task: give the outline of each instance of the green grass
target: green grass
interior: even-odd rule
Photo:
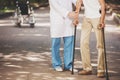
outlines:
[[[120,19],[120,14],[118,14],[117,15]]]
[[[14,12],[14,9],[13,8],[9,8],[5,7],[4,9],[0,9],[0,13],[5,13],[10,12]]]

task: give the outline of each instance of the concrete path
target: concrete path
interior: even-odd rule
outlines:
[[[29,25],[22,25],[22,28],[15,27],[13,16],[0,20],[0,80],[107,80],[104,78],[97,78],[96,75],[97,63],[97,59],[96,42],[94,33],[92,32],[90,41],[91,53],[91,60],[93,68],[93,73],[94,74],[85,76],[79,75],[76,72],[73,76],[70,71],[58,72],[54,71],[51,65],[51,50],[50,29],[49,12],[49,8],[44,8],[44,7],[37,10],[35,12],[36,24],[35,28],[30,28]],[[106,16],[106,26],[105,30],[106,42],[107,58],[108,62],[108,66],[109,76],[110,80],[120,80],[120,27],[117,27],[116,23],[112,20],[112,16],[108,14]],[[80,51],[80,39],[81,25],[83,13],[83,10],[80,14],[80,23],[78,27],[77,28],[77,32],[75,58],[75,68],[79,70],[83,69],[82,68],[81,58]],[[61,58],[63,55],[63,41],[60,49],[61,53]]]

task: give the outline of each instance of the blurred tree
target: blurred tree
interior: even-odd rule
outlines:
[[[116,4],[120,5],[120,0],[104,0],[108,3]]]
[[[12,7],[16,7],[15,6],[17,0],[5,0],[0,0],[0,9],[2,9],[6,7],[10,7],[8,8]],[[36,3],[34,2],[39,3],[47,3],[49,1],[47,0],[27,0],[31,2],[32,3]],[[18,0],[19,1],[28,1],[26,0]]]

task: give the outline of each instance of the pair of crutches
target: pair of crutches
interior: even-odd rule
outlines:
[[[102,28],[103,41],[104,46],[103,44],[104,48],[104,53],[105,65],[105,70],[106,76],[106,80],[109,80],[108,70],[107,65],[107,60],[106,49],[105,45],[106,47],[105,43],[105,39],[104,28]],[[76,26],[75,24],[74,33],[74,40],[73,49],[73,53],[72,66],[72,70],[71,74],[74,74],[74,63],[75,53],[75,49],[76,37]]]

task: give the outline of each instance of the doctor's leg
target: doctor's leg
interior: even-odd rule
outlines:
[[[60,56],[60,51],[59,48],[60,50],[60,45],[61,39],[59,38],[52,38],[52,64],[53,68],[62,67],[62,64]]]
[[[65,37],[63,38],[64,42],[64,69],[66,69],[66,70],[71,68],[72,67],[72,63],[73,51],[73,41],[74,37],[72,36],[68,36],[70,37]]]

